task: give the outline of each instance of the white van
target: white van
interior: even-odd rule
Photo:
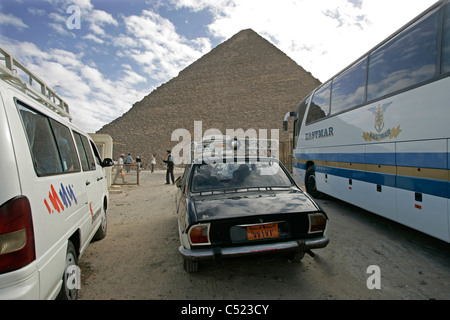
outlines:
[[[108,206],[108,188],[104,168],[113,164],[111,158],[102,161],[92,139],[85,133],[70,123],[71,118],[66,104],[40,80],[0,47],[0,234],[0,299],[76,299],[80,283],[79,270],[76,263],[92,239],[103,239],[106,234],[106,214]],[[23,74],[28,77],[30,81],[23,81]]]

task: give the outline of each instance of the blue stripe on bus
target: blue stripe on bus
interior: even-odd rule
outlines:
[[[396,159],[397,166],[404,166],[423,167],[439,169],[448,169],[448,159],[447,161],[448,153],[397,153],[397,161]]]
[[[323,161],[346,162],[369,164],[398,166],[413,167],[440,169],[449,169],[450,159],[450,153],[440,152],[442,153],[319,153],[297,154],[295,155],[296,159],[316,161],[318,160]]]
[[[365,158],[366,164],[387,165],[395,166],[396,164],[396,154],[394,153],[367,153]]]
[[[449,198],[450,182],[441,180],[426,179],[396,175],[362,171],[315,165],[315,171],[318,172],[341,177],[386,186],[432,195],[445,198]]]

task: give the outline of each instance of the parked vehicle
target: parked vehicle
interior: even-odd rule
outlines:
[[[178,226],[181,244],[179,249],[184,261],[184,269],[189,272],[198,271],[199,261],[266,253],[281,253],[289,255],[291,259],[302,259],[306,252],[312,254],[311,249],[327,247],[329,239],[325,234],[328,218],[325,212],[297,185],[282,164],[276,158],[251,156],[239,157],[226,155],[218,158],[200,158],[187,165],[183,175],[176,183],[179,188],[176,200],[178,216]]]
[[[0,48],[0,60],[4,60],[6,64],[0,64],[0,181],[0,275],[0,299],[76,299],[80,283],[77,262],[92,239],[101,239],[106,236],[107,226],[108,191],[106,175],[103,168],[114,164],[111,159],[101,160],[93,140],[84,132],[72,124],[67,104],[38,78],[5,51]],[[18,68],[29,78],[25,81],[16,72]],[[31,83],[41,87],[39,92]]]
[[[307,192],[316,198],[326,194],[422,232],[446,242],[450,243],[450,128],[449,124],[450,72],[450,0],[439,1],[308,95],[299,103],[296,109],[285,115],[283,126],[287,131],[289,118],[293,117],[293,177],[299,183],[304,184]]]

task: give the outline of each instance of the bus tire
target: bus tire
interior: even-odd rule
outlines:
[[[309,166],[306,171],[305,178],[305,186],[306,190],[312,197],[317,199],[322,197],[322,193],[321,192],[317,190],[314,166]]]

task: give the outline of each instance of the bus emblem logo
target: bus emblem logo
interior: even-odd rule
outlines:
[[[376,106],[375,121],[375,126],[374,126],[377,132],[380,133],[384,127],[384,111],[388,108],[386,107],[378,106],[377,108]]]
[[[369,109],[375,116],[375,123],[374,127],[377,133],[369,132],[363,132],[363,137],[365,141],[378,141],[383,140],[388,138],[390,139],[397,138],[401,131],[400,126],[396,128],[392,128],[382,132],[385,126],[384,119],[384,114],[389,107],[393,103],[391,102],[385,104],[376,106]]]

